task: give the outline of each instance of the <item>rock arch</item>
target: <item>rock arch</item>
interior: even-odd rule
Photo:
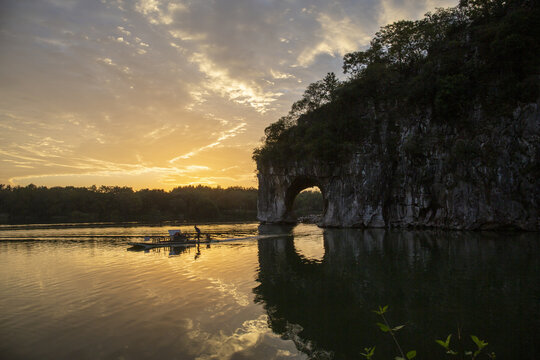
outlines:
[[[291,215],[290,211],[296,195],[305,188],[317,186],[323,195],[324,207],[322,221],[318,224],[324,227],[362,227],[366,226],[377,227],[385,226],[382,214],[382,203],[380,187],[383,182],[376,179],[384,177],[380,167],[374,167],[367,169],[362,161],[361,166],[335,166],[331,164],[303,164],[294,162],[275,167],[272,163],[258,164],[258,178],[259,182],[258,201],[258,219],[263,223],[291,223],[297,221]],[[369,170],[371,184],[365,185],[366,173]]]
[[[442,160],[429,160],[421,167],[406,159],[406,154],[400,155],[404,161],[394,161],[389,155],[370,153],[354,153],[348,161],[341,163],[324,163],[311,160],[275,162],[269,160],[257,162],[259,187],[258,192],[258,219],[263,223],[288,223],[296,221],[289,214],[295,196],[304,188],[315,185],[320,188],[325,202],[323,219],[318,225],[325,227],[429,227],[470,230],[508,228],[537,231],[540,227],[538,212],[538,181],[519,173],[525,169],[514,164],[498,170],[504,175],[492,179],[492,185],[487,186],[480,168],[460,168],[450,173],[446,162],[449,154],[440,155]],[[461,175],[469,172],[475,173],[466,178]]]
[[[323,188],[319,183],[315,177],[302,175],[293,179],[291,183],[285,192],[285,209],[284,220],[294,222],[295,220],[292,215],[292,212],[294,201],[299,193],[304,190],[308,188],[314,187],[318,187],[322,193],[324,205],[323,210],[323,215],[326,210],[327,206],[327,202]]]
[[[258,204],[258,219],[263,223],[293,223],[297,221],[292,215],[292,209],[295,198],[302,190],[315,186],[319,188],[323,196],[324,206],[324,212],[326,213],[329,207],[329,200],[327,194],[328,182],[328,178],[312,171],[301,167],[283,168],[275,168],[271,167],[263,170],[259,170],[258,177],[259,181]]]

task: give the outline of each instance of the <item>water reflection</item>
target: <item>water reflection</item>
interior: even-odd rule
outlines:
[[[131,246],[127,248],[127,251],[134,252],[142,252],[146,254],[164,254],[170,257],[177,257],[183,254],[187,254],[194,253],[194,260],[199,259],[202,255],[201,249],[205,249],[207,250],[212,248],[212,245],[208,243],[207,244],[203,243],[203,244],[198,243],[191,246],[173,246],[150,248],[146,248],[139,246]]]
[[[534,359],[540,356],[540,254],[537,234],[440,232],[430,231],[412,232],[376,230],[328,229],[323,231],[324,255],[320,262],[304,257],[295,249],[296,235],[292,228],[273,228],[260,228],[260,233],[279,232],[288,234],[278,238],[260,240],[258,244],[259,271],[257,280],[259,284],[254,290],[256,303],[262,303],[269,317],[269,325],[274,332],[294,341],[298,349],[315,358],[327,358],[343,359],[358,358],[363,347],[377,345],[377,358],[392,358],[396,355],[391,339],[376,328],[377,316],[371,311],[381,305],[390,305],[389,319],[394,324],[407,324],[399,335],[404,348],[417,350],[420,358],[443,358],[445,353],[433,340],[445,338],[450,333],[463,335],[465,346],[471,349],[475,346],[467,337],[471,333],[489,341],[489,350],[496,352],[498,358]]]
[[[142,238],[150,229],[142,228],[128,229],[124,232],[108,229],[80,229],[74,238],[68,235],[73,230],[45,229],[38,235],[50,240],[33,240],[34,234],[12,232],[8,237],[0,234],[0,265],[0,357],[8,359],[114,359],[120,358],[135,359],[239,359],[243,358],[258,359],[301,359],[305,357],[296,350],[293,342],[282,339],[267,326],[268,318],[263,308],[252,301],[255,274],[258,268],[257,242],[253,239],[231,243],[218,243],[207,249],[206,244],[188,248],[177,255],[168,248],[152,250],[148,253],[127,251],[130,234]],[[258,223],[206,226],[218,239],[256,235]],[[93,232],[97,236],[93,239],[80,240]],[[158,234],[167,233],[164,228],[152,230]],[[119,237],[107,237],[114,231]],[[54,240],[54,233],[61,235]]]

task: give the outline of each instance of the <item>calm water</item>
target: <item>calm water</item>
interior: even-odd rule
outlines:
[[[391,339],[377,329],[378,317],[371,311],[380,305],[389,305],[388,319],[393,325],[406,324],[398,336],[404,348],[417,350],[419,359],[444,358],[444,352],[434,341],[453,333],[455,340],[461,334],[466,350],[474,347],[467,335],[473,334],[490,342],[487,349],[496,353],[498,359],[540,359],[540,243],[539,234],[443,232],[415,232],[372,230],[323,230],[311,225],[292,227],[260,227],[256,224],[199,226],[215,238],[254,236],[246,240],[172,252],[168,249],[132,252],[127,243],[147,235],[166,234],[166,227],[0,228],[0,358],[5,359],[139,359],[143,358],[190,359],[356,359],[364,347],[376,345],[376,360],[397,356]]]

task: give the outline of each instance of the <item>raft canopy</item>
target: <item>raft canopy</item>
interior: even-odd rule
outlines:
[[[177,233],[181,233],[181,231],[179,230],[168,230],[169,234],[171,237],[177,234]]]

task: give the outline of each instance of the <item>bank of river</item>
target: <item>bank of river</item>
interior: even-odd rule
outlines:
[[[538,233],[490,233],[320,229],[313,225],[300,225],[296,227],[260,227],[256,224],[200,225],[202,231],[218,238],[254,236],[248,240],[180,250],[158,249],[147,252],[129,251],[128,242],[149,235],[166,234],[167,227],[20,227],[0,230],[0,352],[5,359],[86,359],[106,358],[255,359],[358,358],[364,347],[375,345],[378,359],[396,356],[391,339],[376,328],[377,316],[371,311],[379,305],[389,305],[388,317],[392,323],[406,325],[399,335],[404,348],[417,350],[419,358],[444,358],[444,351],[433,341],[460,332],[468,349],[475,345],[466,336],[471,333],[489,342],[487,350],[496,352],[498,358],[534,359],[540,357],[540,247]]]

